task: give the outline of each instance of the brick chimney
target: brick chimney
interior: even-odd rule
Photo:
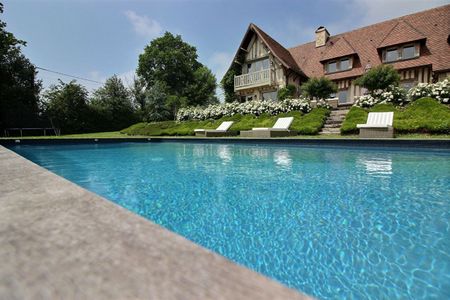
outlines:
[[[316,36],[315,43],[316,43],[316,47],[320,47],[325,45],[330,35],[326,28],[322,26],[319,26],[315,32]]]

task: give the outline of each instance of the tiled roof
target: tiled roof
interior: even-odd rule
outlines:
[[[259,36],[267,46],[273,55],[279,59],[285,67],[291,69],[296,72],[300,74],[304,75],[293,58],[290,52],[285,48],[266,33],[254,24],[250,24],[250,29],[253,29]]]
[[[332,38],[328,41],[329,45],[326,50],[321,60],[323,61],[344,56],[348,56],[356,53],[355,49],[348,43],[344,36],[336,38]]]
[[[395,68],[402,69],[428,65],[432,65],[433,71],[439,71],[450,70],[450,46],[448,42],[450,31],[450,4],[440,7],[390,20],[365,27],[330,37],[326,45],[316,48],[314,41],[288,49],[299,68],[309,77],[325,76],[322,61],[326,58],[340,57],[350,54],[350,49],[354,49],[359,58],[351,70],[327,75],[331,79],[339,79],[355,77],[363,74],[366,66],[374,67],[382,63],[378,50],[381,46],[400,43],[426,38],[426,43],[421,49],[421,54],[419,58],[391,63]],[[343,41],[348,42],[348,48]],[[334,47],[339,44],[339,47]]]
[[[404,20],[400,20],[389,32],[378,47],[379,48],[384,48],[390,46],[396,45],[419,40],[426,39],[426,37],[415,28],[411,26],[408,22]]]

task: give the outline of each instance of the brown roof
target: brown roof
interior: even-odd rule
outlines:
[[[255,24],[251,23],[248,28],[241,43],[239,48],[236,53],[233,61],[235,61],[238,56],[241,50],[246,48],[253,34],[255,34],[262,40],[269,50],[286,68],[291,70],[304,77],[306,76],[299,67],[289,51],[258,27]]]
[[[329,46],[328,48],[322,57],[322,61],[328,60],[344,56],[348,56],[356,53],[355,49],[348,43],[344,36],[336,38],[333,38],[328,41],[329,42]]]
[[[382,63],[378,48],[385,45],[402,43],[427,38],[421,49],[421,54],[419,58],[391,63],[395,68],[402,69],[428,65],[432,65],[433,71],[442,71],[450,69],[450,46],[448,40],[450,33],[450,4],[440,7],[409,15],[379,23],[330,37],[326,45],[316,48],[314,41],[288,49],[300,69],[309,77],[325,76],[322,61],[326,59],[331,59],[351,54],[349,49],[354,49],[359,58],[351,70],[325,75],[331,79],[339,79],[355,77],[363,74],[366,66],[374,67]]]
[[[406,20],[400,20],[389,32],[378,47],[379,48],[384,48],[390,46],[421,40],[426,39],[425,35],[420,32],[415,28],[410,25]]]

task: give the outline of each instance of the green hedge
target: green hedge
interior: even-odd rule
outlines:
[[[381,112],[394,111],[394,128],[396,133],[421,133],[444,134],[450,133],[450,108],[431,98],[422,98],[413,102],[404,108],[400,108],[396,107],[391,104],[379,104],[370,109],[365,109],[357,107],[352,107],[346,117],[341,127],[341,134],[356,134],[359,132],[355,125],[366,123],[368,112]]]
[[[163,136],[186,135],[194,135],[194,129],[198,128],[211,129],[215,129],[224,121],[235,121],[230,130],[236,131],[249,130],[254,127],[272,127],[278,117],[294,116],[294,120],[291,129],[295,130],[304,135],[314,135],[319,133],[326,119],[329,114],[329,110],[322,108],[315,108],[310,113],[304,114],[298,111],[280,114],[275,116],[263,115],[257,117],[253,115],[235,115],[231,117],[224,117],[218,120],[204,121],[185,121],[181,122],[169,121],[149,123],[139,123],[132,126],[121,131],[123,133],[130,135]]]

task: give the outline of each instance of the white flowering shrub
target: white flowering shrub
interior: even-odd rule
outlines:
[[[288,99],[281,101],[259,101],[255,100],[242,103],[235,102],[212,105],[203,108],[199,107],[189,107],[180,109],[177,114],[176,121],[193,120],[197,120],[218,119],[225,116],[232,116],[236,114],[243,114],[241,115],[252,114],[258,116],[264,113],[272,115],[293,111],[301,111],[305,113],[309,112],[311,109],[308,100],[302,98],[298,99]]]
[[[317,108],[321,108],[332,109],[332,106],[324,99],[318,99],[320,100],[316,100],[316,106]]]
[[[381,90],[373,92],[370,94],[356,97],[355,101],[354,106],[364,107],[366,108],[374,106],[376,104],[391,103],[402,106],[407,104],[409,102],[409,98],[407,96],[406,90],[400,87],[391,86],[386,90]]]
[[[436,83],[420,83],[415,87],[411,89],[408,93],[408,97],[413,101],[423,97],[430,97],[435,99],[445,104],[450,104],[450,83],[448,78],[444,80]]]

